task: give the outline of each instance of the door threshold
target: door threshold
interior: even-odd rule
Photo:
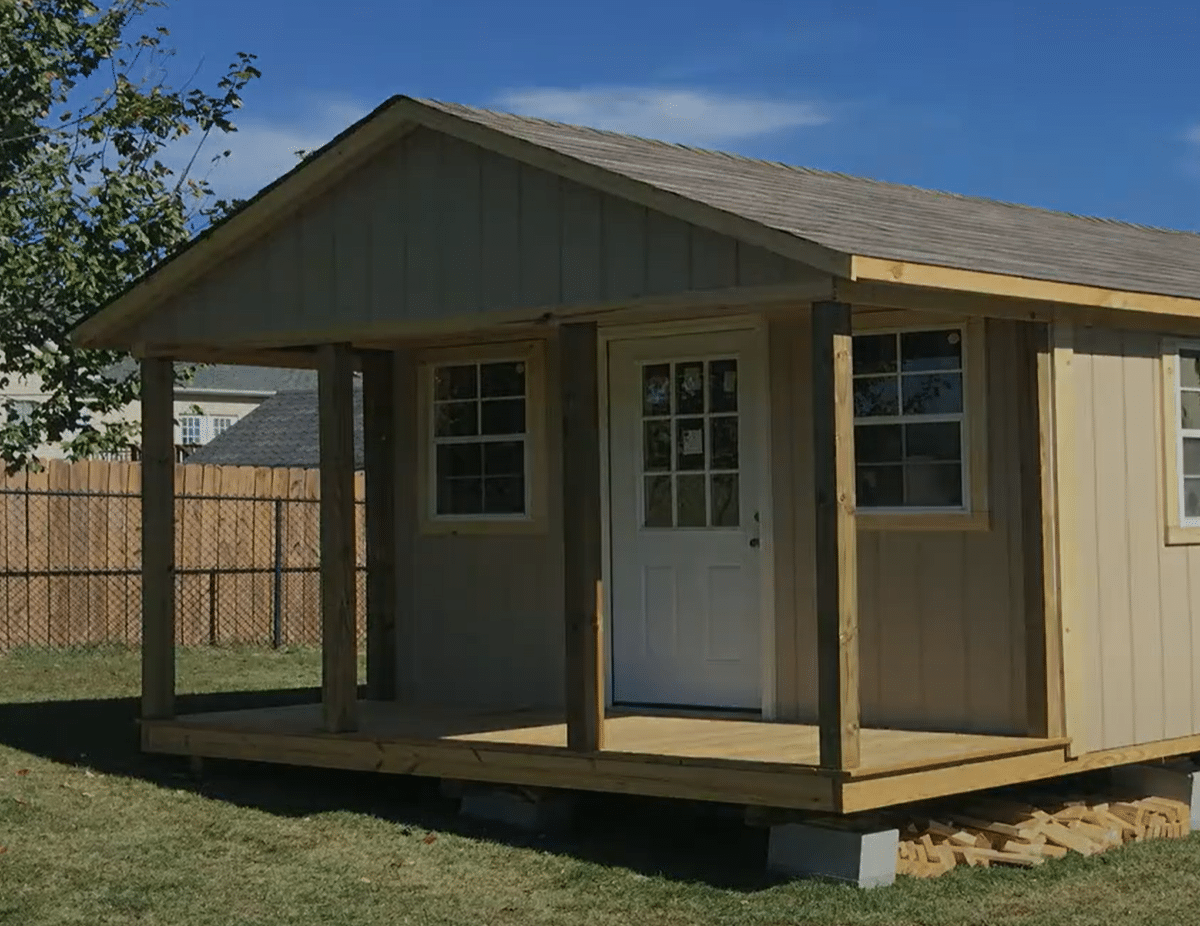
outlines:
[[[726,719],[762,720],[762,709],[733,708],[696,705],[685,705],[627,702],[614,702],[611,708],[614,715],[650,715]]]

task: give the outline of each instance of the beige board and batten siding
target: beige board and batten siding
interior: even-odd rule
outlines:
[[[689,291],[824,280],[818,273],[773,253],[715,233],[430,130],[418,129],[189,288],[180,300],[147,319],[138,339],[150,344],[204,342],[220,331],[223,344],[294,336],[299,340],[333,330],[341,332],[457,318],[475,313],[600,304]]]
[[[1164,453],[1168,452],[1162,413],[1162,337],[1154,333],[1076,327],[1070,387],[1074,398],[1074,518],[1061,542],[1074,555],[1074,585],[1063,604],[1076,610],[1072,623],[1080,629],[1078,641],[1082,730],[1072,731],[1081,751],[1115,748],[1200,733],[1200,593],[1200,547],[1165,545]]]
[[[414,503],[397,506],[406,517],[397,520],[398,550],[412,550],[412,570],[397,581],[397,684],[401,699],[420,704],[503,710],[557,707],[564,702],[563,547],[561,511],[561,417],[558,390],[558,340],[551,335],[544,343],[543,383],[530,385],[531,402],[546,399],[544,425],[531,452],[545,461],[534,469],[547,483],[533,488],[544,496],[545,513],[535,529],[514,531],[431,531],[422,529],[420,514],[429,504],[424,480],[409,480],[397,490],[418,493]],[[417,396],[397,393],[397,404],[408,405],[398,417],[397,446],[428,453],[425,422],[431,411],[416,406]],[[400,470],[411,473],[421,467],[409,466]]]
[[[861,724],[919,730],[949,730],[1021,735],[1026,731],[1023,575],[1016,396],[1020,393],[1017,325],[991,319],[985,324],[991,519],[989,530],[955,531],[859,530],[858,537]],[[806,315],[771,321],[772,481],[775,541],[776,695],[780,720],[816,721],[816,628],[814,594],[811,424],[810,325]]]

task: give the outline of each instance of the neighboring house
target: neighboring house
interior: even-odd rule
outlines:
[[[147,360],[145,501],[143,746],[146,750],[848,812],[1200,749],[1200,236],[888,184],[436,102],[394,97],[79,327],[78,344],[320,367],[324,661],[322,704],[174,717],[171,492],[167,362]],[[362,365],[366,484],[367,702],[356,702],[352,388],[354,364]]]
[[[196,448],[206,444],[278,391],[286,389],[314,389],[317,378],[312,370],[216,364],[197,368],[190,381],[176,389],[174,398],[175,442],[179,458],[184,459]],[[0,393],[0,398],[12,397],[26,412],[47,398],[39,380],[33,377],[15,379],[7,389]],[[102,416],[100,420],[119,421],[141,421],[141,403],[135,400],[115,415]],[[60,442],[38,447],[34,454],[43,459],[63,458],[66,454]],[[123,364],[113,372],[124,375],[129,369]],[[137,446],[130,448],[130,455],[137,458]]]
[[[280,392],[267,398],[237,422],[189,455],[188,463],[235,466],[315,468],[319,465],[318,392],[312,391]],[[354,419],[355,469],[361,469],[363,457],[362,410],[362,389],[356,387],[354,393]]]

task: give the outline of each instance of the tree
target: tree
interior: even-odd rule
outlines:
[[[260,76],[252,55],[241,52],[209,91],[193,85],[196,73],[172,87],[169,66],[174,56],[165,27],[142,29],[149,12],[165,0],[0,0],[0,384],[20,376],[40,379],[48,400],[28,411],[5,399],[0,420],[0,455],[9,470],[28,464],[37,444],[64,439],[69,455],[79,457],[127,446],[137,426],[104,424],[100,417],[125,407],[138,393],[137,366],[113,351],[78,351],[67,338],[74,325],[235,205],[215,196],[208,174],[229,152],[206,155],[207,144],[236,129],[231,118],[248,83]]]

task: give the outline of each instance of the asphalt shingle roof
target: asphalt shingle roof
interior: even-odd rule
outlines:
[[[316,468],[319,464],[318,397],[315,390],[301,391],[282,391],[266,399],[253,410],[207,444],[195,450],[188,458],[187,463],[239,466]],[[362,395],[360,387],[356,385],[354,392],[354,420],[355,468],[361,470],[363,463]]]
[[[422,104],[593,165],[845,253],[1140,292],[1200,298],[1200,234],[1161,229],[930,190],[703,150],[616,133],[430,100],[418,100]]]

